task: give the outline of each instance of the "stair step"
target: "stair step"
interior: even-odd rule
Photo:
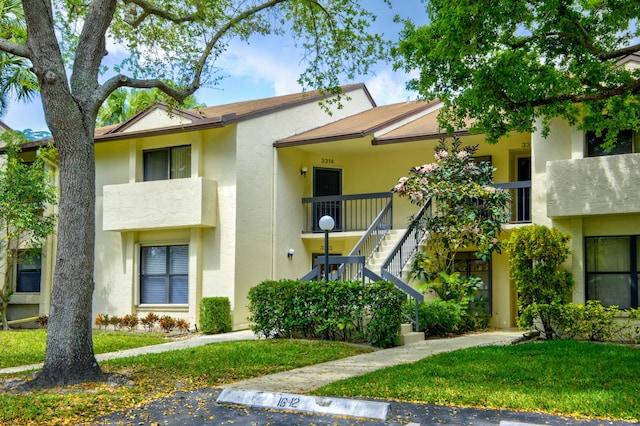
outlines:
[[[422,332],[412,332],[410,333],[401,335],[399,340],[400,340],[399,344],[402,345],[423,341],[425,340],[425,334]]]
[[[413,332],[413,325],[409,323],[403,323],[405,324],[401,324],[401,328],[400,333],[401,335],[408,334]]]

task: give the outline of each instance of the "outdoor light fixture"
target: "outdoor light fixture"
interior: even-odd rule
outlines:
[[[329,259],[328,261],[329,254],[328,249],[329,251],[329,232],[334,229],[335,223],[334,219],[330,216],[326,215],[320,218],[318,223],[321,230],[324,231],[325,237],[325,242],[324,246],[325,250],[325,282],[328,282],[329,268]]]
[[[307,171],[307,167],[305,166],[303,166],[300,171],[300,175],[304,177],[306,177]]]
[[[287,257],[290,259],[288,260],[292,260],[295,250],[292,248],[290,248],[287,254]]]

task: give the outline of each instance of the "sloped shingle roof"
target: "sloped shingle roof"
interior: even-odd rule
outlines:
[[[373,108],[315,129],[277,141],[273,146],[280,147],[294,146],[355,138],[371,135],[386,128],[388,128],[412,117],[420,114],[434,106],[438,102],[427,103],[414,101],[394,104]]]

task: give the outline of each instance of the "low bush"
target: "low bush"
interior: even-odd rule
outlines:
[[[145,329],[145,330],[150,331],[149,332],[153,330],[156,324],[159,320],[159,316],[152,312],[149,312],[146,316],[140,319],[140,322]]]
[[[629,310],[627,320],[620,320],[622,311],[616,306],[604,307],[598,300],[591,300],[583,304],[567,303],[531,304],[521,313],[521,321],[531,324],[531,328],[537,331],[547,340],[560,339],[573,339],[595,341],[619,341],[635,343],[640,336],[640,326],[637,321],[638,317],[638,310]]]
[[[269,337],[291,337],[320,338],[332,340],[355,341],[365,341],[379,347],[389,347],[395,345],[402,319],[402,296],[393,284],[387,282],[363,283],[356,281],[333,281],[326,283],[322,281],[306,282],[290,280],[265,281],[250,290],[249,294],[251,318],[254,332]]]
[[[451,300],[447,301],[438,298],[419,304],[419,327],[420,331],[424,332],[426,336],[443,336],[459,332],[462,323],[463,311],[460,305],[456,302]]]
[[[177,329],[182,332],[188,332],[190,328],[190,324],[185,319],[177,319],[166,315],[161,317],[150,311],[145,317],[140,318],[135,314],[128,314],[121,317],[115,315],[111,316],[101,313],[97,315],[94,323],[100,329],[107,329],[110,324],[116,332],[122,328],[132,331],[136,330],[140,324],[147,332],[152,332],[158,323],[163,332],[169,332]]]
[[[232,328],[232,324],[230,302],[227,297],[207,297],[202,299],[200,306],[200,323],[201,331],[206,334],[214,334],[230,332]]]

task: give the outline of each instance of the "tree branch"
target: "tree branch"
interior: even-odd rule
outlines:
[[[242,12],[232,18],[220,28],[215,33],[210,41],[206,43],[205,47],[198,61],[192,82],[192,87],[198,88],[200,86],[202,73],[206,62],[208,58],[211,54],[215,46],[234,26],[264,10],[275,6],[289,0],[270,0],[266,2],[253,7]],[[134,2],[138,0],[130,0]],[[169,93],[165,92],[171,96]]]
[[[20,44],[12,42],[3,38],[0,38],[0,50],[20,57],[26,58],[30,58],[32,51],[28,48],[26,44]]]
[[[91,105],[91,95],[98,85],[98,77],[105,50],[106,40],[106,33],[113,19],[117,4],[117,0],[93,0],[89,6],[84,25],[77,45],[70,83],[71,91],[76,101],[93,112],[90,117],[91,125],[93,125],[93,119],[98,110],[99,106]]]
[[[640,80],[635,80],[630,83],[612,88],[600,88],[597,93],[592,93],[573,95],[564,95],[548,98],[543,98],[520,102],[514,101],[502,89],[496,94],[506,103],[509,108],[516,109],[523,107],[538,107],[553,104],[559,102],[564,102],[568,101],[574,103],[578,103],[592,101],[606,100],[614,96],[618,96],[628,92],[635,94],[640,93]]]
[[[143,12],[139,15],[135,14],[135,9],[130,10],[129,17],[125,18],[125,21],[134,28],[141,24],[147,17],[151,15],[159,17],[177,24],[193,21],[197,19],[199,13],[192,13],[184,15],[175,15],[164,9],[156,6],[145,0],[123,0],[123,3],[128,5],[137,6],[141,8]]]
[[[97,89],[93,102],[99,107],[113,91],[121,87],[126,87],[142,89],[146,89],[157,88],[173,98],[177,101],[182,102],[199,88],[193,85],[187,87],[179,88],[174,87],[159,79],[137,79],[122,75],[112,77]]]

